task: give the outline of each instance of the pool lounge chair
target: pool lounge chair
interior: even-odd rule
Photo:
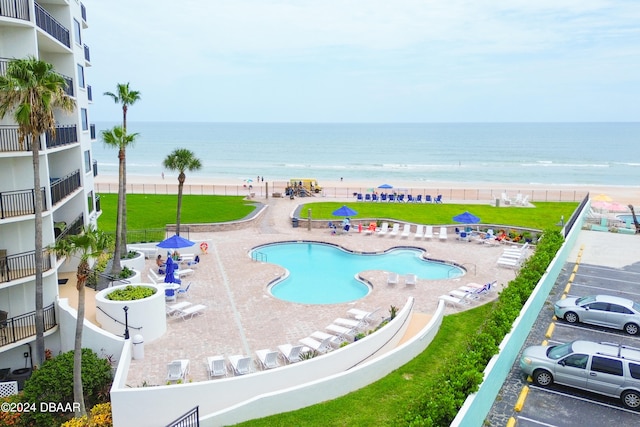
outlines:
[[[398,234],[399,230],[399,223],[394,223],[394,224],[391,231],[389,233],[390,236],[394,236],[394,237]]]
[[[416,227],[416,231],[414,235],[415,239],[422,239],[424,236],[424,225],[420,224],[419,223]]]
[[[387,281],[387,285],[397,285],[399,281],[399,277],[398,273],[393,272],[389,272],[388,274]]]
[[[213,356],[207,357],[207,368],[208,374],[210,379],[218,377],[227,376],[228,372],[227,368],[225,364],[225,358],[221,355]]]
[[[328,342],[332,347],[337,348],[341,346],[343,342],[348,340],[339,334],[329,334],[325,332],[320,331],[316,331],[310,335],[310,337],[319,341],[322,341],[328,338]]]
[[[427,239],[432,239],[433,237],[433,226],[429,225],[428,224],[425,228],[424,238]]]
[[[273,351],[269,349],[256,350],[256,355],[258,359],[259,364],[263,370],[272,369],[280,366],[278,362],[278,351]]]
[[[403,232],[401,234],[401,238],[408,238],[408,237],[411,233],[411,225],[409,224],[404,224]]]
[[[186,376],[189,372],[189,359],[178,359],[170,362],[167,366],[167,381],[184,381],[186,378]]]
[[[416,286],[417,282],[417,275],[415,274],[407,274],[405,277],[405,285],[408,286]]]
[[[289,364],[298,362],[301,360],[300,353],[303,347],[302,345],[296,345],[294,346],[290,344],[284,344],[277,346],[284,361]]]
[[[360,320],[341,318],[337,318],[332,322],[335,324],[340,325],[351,328],[357,328],[359,329],[363,327],[365,323],[364,321]]]
[[[364,324],[365,325],[369,325],[373,319],[374,315],[382,308],[379,307],[370,312],[354,308],[348,310],[347,313],[353,317],[356,320]]]
[[[175,315],[176,317],[180,317],[184,320],[188,319],[187,318],[187,317],[192,318],[196,315],[201,315],[206,306],[201,304],[197,304],[185,308],[183,309],[179,309],[177,310]]]
[[[468,305],[469,303],[467,298],[460,298],[449,295],[440,295],[439,299],[457,308]]]
[[[231,366],[231,368],[235,375],[244,375],[252,372],[252,358],[248,356],[238,355],[234,355],[229,357],[229,361]]]
[[[444,241],[442,240],[447,240],[448,236],[447,235],[447,227],[443,227],[440,227],[439,236],[438,235],[439,240]]]
[[[387,222],[383,222],[381,226],[380,230],[378,230],[377,235],[381,237],[382,236],[386,235],[388,231],[389,223]]]
[[[169,315],[173,315],[177,313],[180,309],[181,310],[193,304],[187,301],[182,302],[170,305],[166,305],[166,313]]]
[[[340,325],[331,324],[324,328],[332,333],[344,338],[346,340],[350,339],[352,340],[358,332],[358,328],[352,328]]]
[[[308,349],[315,351],[318,353],[326,353],[333,349],[330,344],[331,338],[329,337],[319,341],[310,336],[299,340],[300,343],[304,346],[309,348],[301,350],[304,352],[310,351]]]

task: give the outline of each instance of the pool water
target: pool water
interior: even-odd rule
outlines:
[[[276,298],[292,302],[310,304],[329,304],[353,301],[366,296],[370,290],[368,286],[355,278],[355,274],[368,270],[382,270],[401,274],[415,274],[422,279],[442,279],[458,277],[464,274],[464,270],[451,264],[425,260],[421,256],[425,251],[408,248],[397,248],[384,253],[370,254],[357,254],[346,251],[334,245],[306,242],[289,242],[265,245],[255,248],[252,252],[258,252],[267,262],[280,265],[289,271],[288,277],[272,286],[270,291]]]

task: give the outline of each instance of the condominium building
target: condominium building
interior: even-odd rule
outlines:
[[[45,313],[45,344],[54,353],[70,350],[65,337],[70,334],[62,329],[57,304],[58,299],[59,273],[74,270],[77,264],[60,262],[46,251],[47,247],[66,235],[79,232],[82,227],[95,222],[100,209],[94,190],[94,177],[97,173],[96,163],[92,157],[91,143],[95,138],[95,126],[91,124],[89,111],[92,95],[86,72],[90,65],[89,47],[84,43],[84,34],[88,27],[85,6],[77,0],[0,0],[0,73],[5,74],[9,60],[31,56],[53,64],[55,71],[62,75],[68,83],[67,94],[75,99],[76,107],[72,113],[55,111],[56,125],[55,136],[47,133],[40,136],[40,178],[43,188],[33,189],[33,165],[30,143],[20,146],[18,136],[18,128],[11,115],[7,115],[0,123],[0,381],[29,374],[28,370],[34,363],[31,350],[35,348],[35,256],[34,191],[41,191],[43,196],[43,289]]]

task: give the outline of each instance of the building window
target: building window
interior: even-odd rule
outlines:
[[[89,129],[88,120],[88,113],[86,108],[81,108],[81,112],[82,128],[83,131],[87,131]]]
[[[81,28],[80,23],[76,20],[74,18],[74,27],[75,43],[79,45],[82,45],[81,34]]]
[[[86,150],[84,153],[84,157],[85,165],[84,170],[85,168],[85,173],[87,173],[91,171],[91,155],[89,150]]]
[[[78,64],[77,63],[78,78],[77,76],[78,80],[79,87],[84,88],[85,88],[84,68],[82,65]]]

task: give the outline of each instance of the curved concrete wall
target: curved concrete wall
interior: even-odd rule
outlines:
[[[198,405],[202,424],[208,426],[228,424],[310,405],[348,393],[374,381],[403,365],[426,348],[439,328],[445,307],[440,304],[433,319],[424,330],[410,341],[396,348],[407,329],[414,302],[411,297],[395,319],[375,333],[357,342],[309,360],[267,371],[261,371],[248,375],[194,383],[144,388],[129,388],[125,386],[126,373],[130,359],[130,348],[124,349],[111,392],[111,397],[114,425],[151,426],[165,424]],[[303,392],[299,391],[301,387],[309,387]],[[201,363],[205,361],[192,361],[190,363]]]

